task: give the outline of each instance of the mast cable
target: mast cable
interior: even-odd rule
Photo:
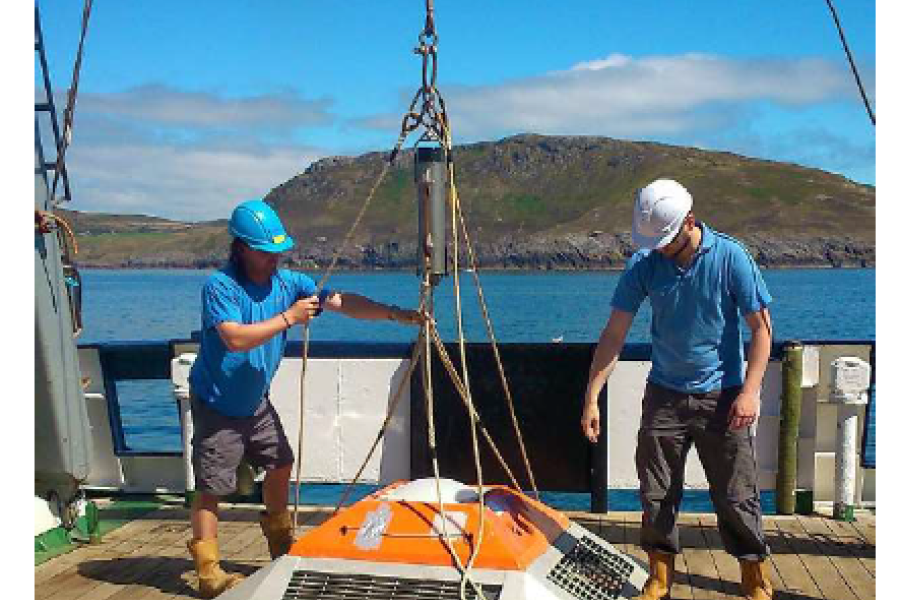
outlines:
[[[828,6],[832,15],[842,44],[862,99],[870,119],[873,127],[876,123],[875,115],[870,105],[862,82],[856,67],[851,51],[844,35],[840,21],[836,10],[831,0],[825,0]]]
[[[54,198],[59,178],[62,173],[66,183],[66,200],[71,199],[68,190],[68,181],[65,163],[66,150],[71,141],[75,105],[77,96],[84,45],[91,13],[92,0],[85,0],[83,9],[81,30],[79,44],[73,69],[72,84],[67,93],[67,103],[63,113],[63,130],[57,153],[57,166],[55,170],[51,191],[51,198]]]

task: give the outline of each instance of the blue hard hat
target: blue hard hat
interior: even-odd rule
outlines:
[[[294,247],[293,239],[289,236],[276,212],[264,201],[258,199],[243,202],[234,209],[229,222],[229,232],[232,236],[241,240],[253,249],[273,253],[286,252]]]

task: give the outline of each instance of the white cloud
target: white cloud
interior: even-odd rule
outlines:
[[[245,199],[264,196],[269,190],[301,172],[313,160],[329,153],[306,144],[291,144],[303,128],[329,125],[334,119],[327,100],[305,100],[292,92],[243,98],[225,98],[212,93],[186,92],[163,86],[145,86],[113,94],[81,93],[77,101],[73,140],[66,157],[75,201],[70,208],[78,210],[145,214],[190,221],[226,218],[235,204]]]
[[[670,136],[730,126],[742,112],[741,107],[753,102],[766,101],[789,107],[799,107],[839,99],[854,99],[855,90],[843,64],[816,59],[752,59],[742,60],[695,54],[634,58],[614,53],[606,58],[578,63],[570,69],[488,86],[451,86],[441,90],[450,109],[456,135],[464,139],[486,139],[522,131],[549,134],[587,134],[629,138]],[[389,122],[382,114],[366,121],[367,126],[378,128]]]
[[[325,99],[311,100],[304,99],[293,91],[242,98],[226,98],[207,92],[188,92],[161,85],[146,85],[118,93],[104,94],[81,93],[78,100],[78,111],[111,119],[122,119],[136,123],[144,123],[160,126],[190,127],[196,129],[272,128],[318,126],[330,124],[335,118],[328,112],[333,102]]]
[[[338,119],[330,99],[306,99],[294,91],[239,98],[226,97],[210,92],[187,92],[156,84],[111,94],[83,93],[79,97],[69,161],[76,209],[143,213],[178,219],[199,220],[226,217],[237,201],[263,194],[302,171],[312,160],[340,152],[338,145],[353,139],[359,151],[389,148],[407,105],[399,106],[395,113]],[[735,59],[696,54],[636,58],[616,54],[579,63],[566,70],[486,86],[449,86],[441,89],[451,115],[456,143],[492,139],[519,132],[610,136],[628,139],[653,139],[675,143],[708,142],[748,134],[760,101],[790,112],[838,100],[857,102],[857,92],[843,63],[812,59]],[[315,147],[302,140],[313,130],[340,132],[333,147]],[[806,149],[825,169],[834,159],[841,140],[834,138],[819,151]],[[761,138],[757,147],[766,147],[777,156],[798,157],[778,145]],[[874,82],[867,82],[870,99],[875,97]]]
[[[598,59],[591,61],[577,63],[572,69],[573,71],[584,70],[596,71],[597,70],[621,67],[627,64],[631,60],[626,55],[615,53],[604,59]]]
[[[196,148],[146,145],[114,145],[73,147],[68,160],[76,202],[70,207],[79,210],[119,213],[138,213],[190,221],[227,218],[234,206],[243,200],[263,196],[276,186],[301,172],[310,162],[322,156],[321,152],[311,149],[280,147],[254,151],[223,148]]]

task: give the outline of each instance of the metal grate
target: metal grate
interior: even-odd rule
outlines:
[[[357,574],[338,574],[296,570],[281,600],[337,600],[378,600],[382,599],[401,600],[457,600],[459,596],[459,582],[449,581],[385,577]],[[486,600],[498,600],[502,590],[502,585],[482,585],[481,589]]]
[[[606,549],[585,536],[556,564],[548,576],[549,580],[579,600],[615,600],[619,598],[625,585],[632,573],[634,566],[623,557]]]

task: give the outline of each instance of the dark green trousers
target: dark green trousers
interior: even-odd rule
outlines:
[[[640,545],[646,550],[673,554],[680,552],[677,517],[683,492],[685,466],[688,452],[692,446],[696,447],[710,487],[710,495],[718,520],[718,526],[725,550],[739,559],[759,561],[769,554],[762,527],[754,440],[749,426],[735,431],[728,430],[728,413],[740,390],[736,387],[700,394],[685,394],[648,382],[646,387],[635,459],[640,483],[640,494],[643,511]]]

